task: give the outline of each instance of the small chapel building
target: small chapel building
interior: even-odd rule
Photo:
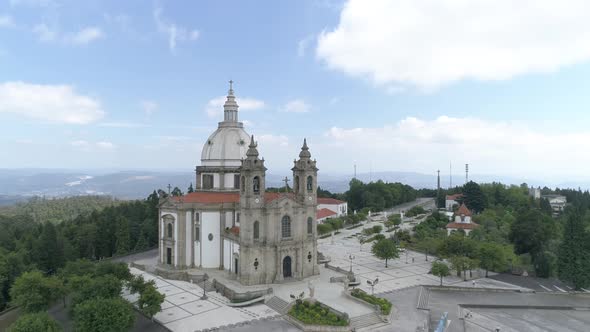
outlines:
[[[277,193],[265,192],[265,160],[259,157],[258,146],[253,136],[249,136],[244,129],[243,123],[238,121],[238,107],[230,80],[230,88],[224,106],[224,118],[214,133],[209,136],[202,149],[200,166],[196,167],[196,192],[177,197],[168,197],[162,200],[159,206],[159,265],[172,269],[213,269],[226,270],[229,278],[234,278],[244,285],[268,284],[303,278],[318,274],[316,217],[317,203],[317,172],[316,161],[312,159],[305,138],[298,158],[291,169],[293,176],[293,192]]]
[[[455,211],[454,216],[454,220],[446,225],[447,233],[449,235],[454,231],[461,229],[468,235],[471,231],[480,225],[472,221],[472,213],[463,202],[460,207]]]

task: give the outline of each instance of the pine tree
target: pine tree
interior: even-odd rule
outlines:
[[[193,185],[192,182],[191,182],[187,190],[187,193],[193,193],[194,191]]]
[[[129,227],[129,223],[126,217],[118,217],[116,227],[116,249],[115,253],[118,255],[126,254],[129,250],[130,246]]]
[[[37,248],[38,265],[41,270],[46,273],[55,273],[59,267],[63,266],[64,260],[63,248],[58,243],[57,231],[52,223],[45,223],[37,244]]]
[[[482,191],[480,186],[476,182],[470,181],[464,185],[463,190],[463,203],[471,210],[477,213],[482,212],[487,205],[486,198]]]
[[[590,253],[589,246],[590,236],[584,227],[584,224],[579,211],[573,209],[569,211],[563,231],[563,241],[559,249],[558,266],[558,272],[560,279],[564,280],[571,281],[577,290],[590,285]]]

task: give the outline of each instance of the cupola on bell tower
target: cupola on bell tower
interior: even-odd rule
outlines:
[[[316,161],[311,159],[311,154],[307,145],[306,139],[305,138],[299,155],[299,159],[294,161],[294,167],[292,168],[293,174],[293,187],[296,198],[296,200],[305,205],[310,205],[317,206],[317,175],[318,169],[316,166]]]

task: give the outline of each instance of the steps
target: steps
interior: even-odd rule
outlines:
[[[266,304],[266,305],[276,311],[282,315],[287,313],[287,308],[288,310],[289,303],[280,298],[276,296],[274,296],[264,303]]]
[[[350,318],[350,325],[353,330],[357,330],[370,326],[383,323],[381,319],[377,313],[374,312],[355,317]]]
[[[424,309],[424,310],[428,309],[428,305],[429,299],[430,289],[426,287],[421,287],[418,297],[417,309]]]

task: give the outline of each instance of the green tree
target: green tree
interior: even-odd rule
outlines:
[[[43,271],[47,273],[55,273],[59,267],[63,266],[64,258],[63,249],[59,245],[56,228],[52,223],[46,222],[43,226],[43,230],[37,243],[36,255],[38,258],[38,267]]]
[[[175,197],[182,196],[183,194],[181,190],[177,187],[174,187],[174,188],[171,193],[171,195]]]
[[[463,190],[463,202],[472,212],[479,213],[483,211],[487,205],[486,198],[479,185],[472,181],[470,181],[464,185]]]
[[[36,312],[46,310],[52,302],[61,296],[62,294],[63,283],[55,277],[45,277],[40,271],[32,271],[30,272],[26,272],[16,279],[10,291],[10,295],[14,304],[21,307],[26,312]]]
[[[187,190],[187,193],[193,193],[194,191],[193,185],[192,182],[191,182]]]
[[[128,331],[133,325],[135,318],[131,304],[120,298],[112,298],[108,299],[102,298],[93,298],[78,304],[74,309],[74,325],[77,331],[94,332],[100,332],[107,331],[118,332]]]
[[[49,332],[60,332],[63,330],[56,320],[49,316],[48,312],[40,312],[36,313],[31,313],[25,314],[21,316],[9,327],[8,332],[34,332],[38,331]]]
[[[442,286],[443,281],[443,277],[449,276],[450,274],[449,268],[448,265],[443,262],[439,261],[436,261],[432,263],[431,269],[431,273],[436,276],[440,277],[440,286]]]
[[[504,248],[500,244],[487,242],[489,243],[483,243],[479,248],[478,253],[479,263],[481,268],[485,270],[485,276],[487,279],[489,270],[498,271],[506,267],[507,261],[505,256],[505,252]]]
[[[377,257],[385,260],[385,266],[387,269],[388,265],[387,264],[389,259],[399,258],[399,254],[398,249],[394,241],[387,239],[383,239],[374,243],[371,249],[372,253]]]
[[[467,281],[466,271],[471,262],[471,259],[467,257],[463,256],[453,256],[449,258],[449,260],[451,264],[451,268],[457,272],[457,276],[460,277],[462,272],[463,274],[463,279]]]
[[[566,222],[563,229],[563,240],[559,248],[558,261],[558,274],[560,279],[572,282],[576,290],[590,286],[590,237],[589,232],[585,228],[584,222],[578,209],[572,209],[568,211]]]
[[[535,209],[521,210],[515,221],[511,224],[509,238],[514,245],[515,254],[523,254],[528,253],[531,255],[537,276],[547,274],[549,265],[545,263],[551,263],[544,253],[548,245],[557,235],[556,227],[553,219],[549,216]]]
[[[148,316],[153,320],[153,316],[157,313],[161,311],[161,305],[165,299],[165,295],[158,292],[153,284],[147,284],[141,293],[138,302],[138,306],[141,311]]]
[[[129,252],[130,245],[130,241],[129,222],[127,218],[121,216],[116,219],[116,248],[115,253],[118,255],[123,255]]]

